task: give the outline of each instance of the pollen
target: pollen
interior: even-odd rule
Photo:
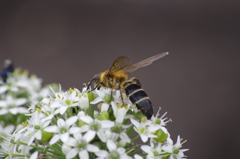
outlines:
[[[36,110],[40,113],[42,112],[41,109],[37,108]]]
[[[25,127],[28,125],[31,125],[26,121],[21,123],[23,124],[22,125]]]

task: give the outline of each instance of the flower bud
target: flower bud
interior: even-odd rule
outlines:
[[[169,134],[164,133],[161,129],[157,130],[155,135],[158,137],[154,138],[155,140],[159,142],[163,142],[167,139],[168,135]]]
[[[145,117],[146,119],[146,116],[140,111],[139,110],[136,114],[135,112],[135,117],[140,120],[143,120],[141,119]]]
[[[48,141],[52,138],[53,134],[54,133],[46,132],[47,131],[42,131],[42,137],[40,141],[43,142],[47,142]]]
[[[80,120],[78,121],[77,122],[77,126],[81,127],[87,124],[81,120]]]
[[[110,103],[112,99],[112,96],[110,94],[106,94],[104,97],[104,102],[106,103]]]
[[[97,118],[100,120],[108,120],[109,119],[109,115],[107,111],[102,111],[98,116]]]
[[[88,97],[89,102],[93,101],[95,97],[94,98],[94,94],[90,91],[88,93],[87,91]]]

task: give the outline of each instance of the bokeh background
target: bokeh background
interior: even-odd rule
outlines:
[[[0,59],[2,64],[5,58],[13,59],[15,65],[27,69],[43,79],[45,84],[54,82],[59,83],[66,89],[70,87],[82,88],[82,84],[88,82],[95,74],[110,68],[115,58],[122,55],[129,56],[133,62],[138,62],[157,53],[168,51],[170,54],[149,66],[136,71],[132,75],[140,79],[146,92],[147,92],[157,112],[159,105],[162,109],[162,114],[167,111],[169,116],[173,121],[166,126],[175,142],[178,134],[189,141],[182,147],[191,149],[186,154],[189,159],[239,159],[240,141],[240,126],[239,122],[240,102],[240,21],[240,5],[239,1],[189,0],[154,0],[150,1],[136,0],[111,1],[107,0],[92,0],[86,1],[74,0],[62,1],[64,0],[18,1],[0,0]]]

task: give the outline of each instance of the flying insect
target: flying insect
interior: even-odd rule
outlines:
[[[5,62],[3,70],[1,73],[1,77],[4,83],[6,83],[9,72],[10,73],[14,71],[14,67],[12,62],[9,60],[5,60]]]
[[[147,66],[151,64],[155,61],[169,54],[167,53],[169,52],[163,52],[165,53],[160,53],[146,59],[135,64],[131,64],[131,59],[125,56],[121,56],[116,59],[112,65],[110,69],[95,75],[92,80],[88,83],[87,89],[89,90],[89,88],[92,82],[94,82],[95,86],[93,90],[100,87],[113,89],[122,91],[123,89],[126,93],[126,94],[130,100],[133,104],[136,104],[137,108],[141,110],[143,114],[147,116],[148,119],[150,119],[153,113],[153,109],[149,98],[143,89],[142,89],[140,81],[136,78],[131,78],[133,79],[128,80],[128,76],[134,71],[135,71],[139,68]],[[122,98],[122,94],[121,92],[121,96]]]

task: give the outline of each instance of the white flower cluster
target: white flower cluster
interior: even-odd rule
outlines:
[[[29,109],[32,113],[28,114],[31,117],[23,124],[22,128],[20,128],[13,133],[11,138],[6,139],[3,145],[4,150],[3,154],[5,158],[29,158],[33,159],[40,158],[51,158],[66,159],[77,158],[86,159],[90,158],[105,159],[126,159],[131,158],[140,159],[145,158],[150,159],[181,159],[185,158],[184,153],[188,149],[180,149],[182,146],[179,136],[176,143],[174,145],[169,133],[165,127],[169,120],[163,116],[158,118],[159,112],[149,120],[131,103],[124,93],[122,98],[119,90],[115,90],[100,88],[99,90],[87,91],[85,86],[82,91],[71,88],[67,91],[54,92],[54,95],[43,98],[40,102],[32,102]],[[141,139],[143,143],[140,147],[135,140]]]
[[[9,137],[6,135],[11,133],[23,122],[28,118],[25,114],[30,113],[28,109],[28,105],[33,101],[42,99],[51,93],[51,91],[48,86],[42,88],[41,84],[42,80],[34,75],[29,76],[28,71],[22,71],[18,68],[14,69],[10,60],[6,60],[5,63],[7,62],[7,65],[9,65],[12,67],[6,67],[1,74],[2,78],[0,78],[0,146],[0,152],[2,149],[2,141]]]
[[[51,92],[48,86],[42,88],[41,84],[42,80],[34,75],[29,76],[28,71],[22,71],[18,68],[17,68],[11,73],[9,73],[6,82],[0,80],[0,115],[11,114],[15,115],[19,113],[24,114],[29,112],[26,106],[28,104],[34,100],[39,99],[39,100],[45,97],[51,93]]]

